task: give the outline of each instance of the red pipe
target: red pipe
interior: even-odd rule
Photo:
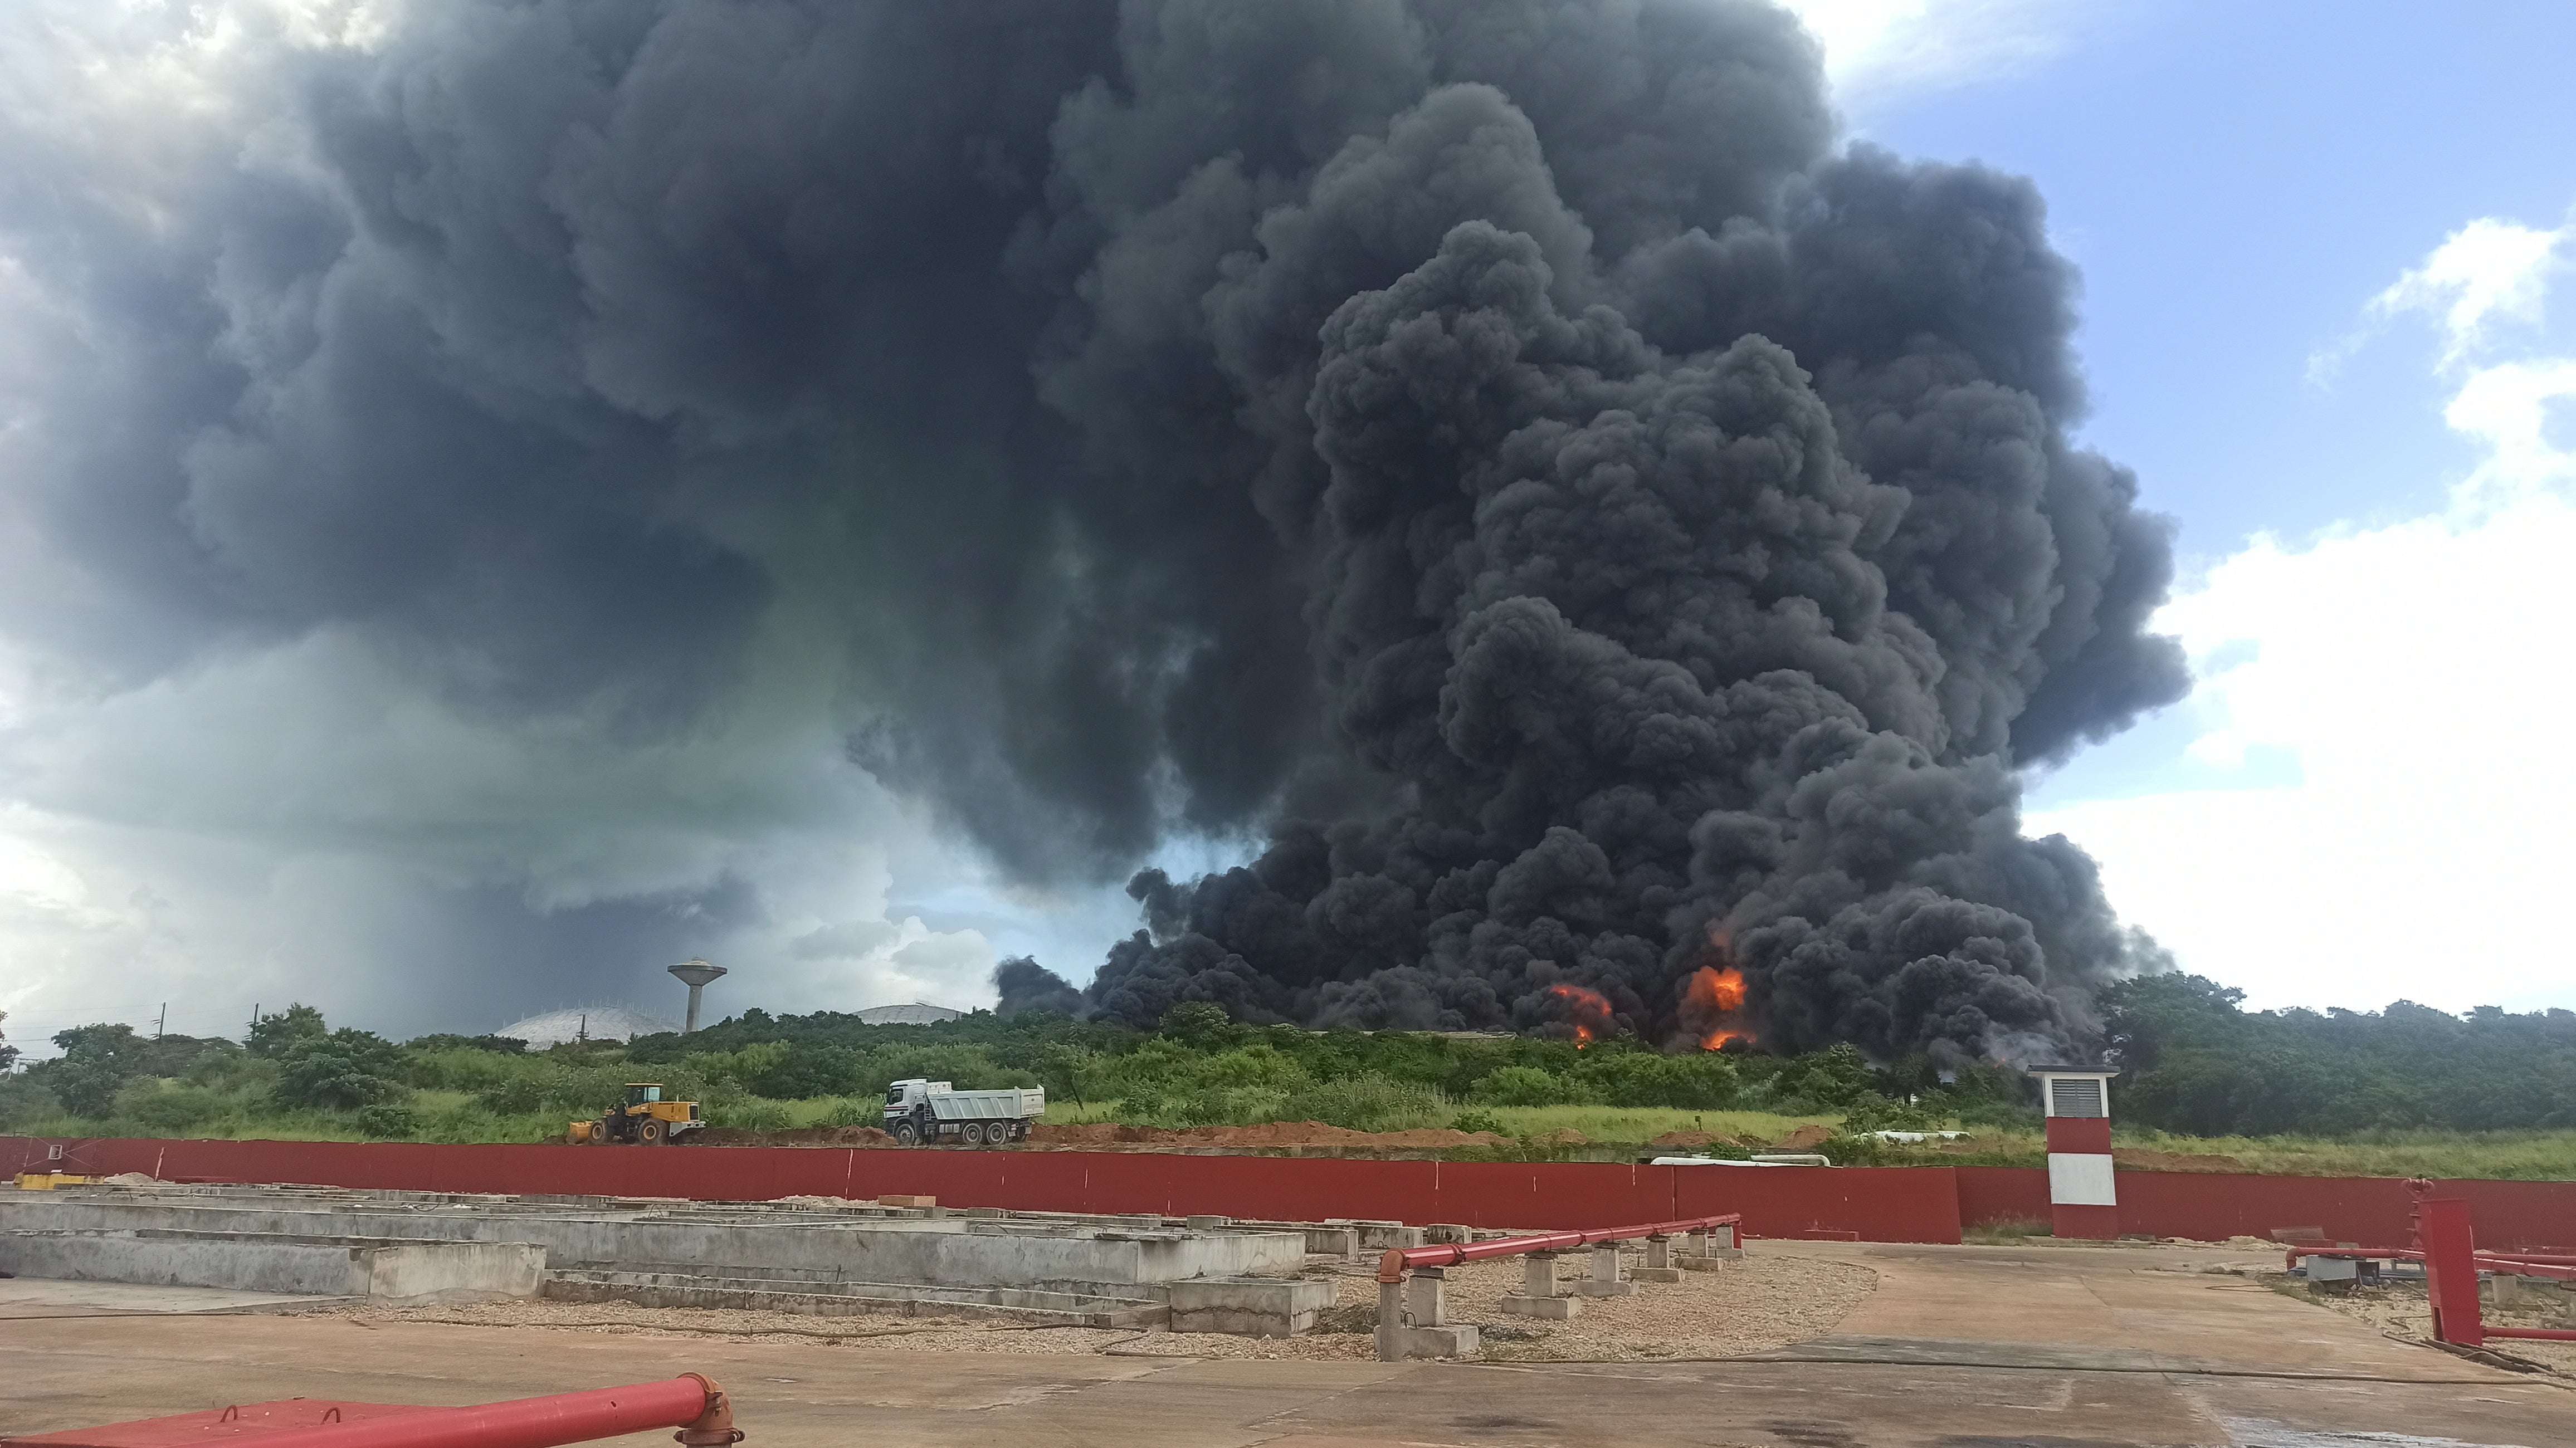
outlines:
[[[666,1381],[456,1408],[432,1408],[381,1418],[277,1431],[262,1435],[297,1448],[555,1448],[657,1428],[680,1427],[679,1442],[696,1445],[731,1444],[744,1436],[732,1426],[729,1403],[719,1385],[693,1372]]]
[[[2517,1256],[2480,1250],[2472,1254],[2473,1265],[2480,1270],[2564,1281],[2576,1281],[2576,1266],[2545,1265],[2557,1259]],[[2287,1252],[2287,1267],[2296,1267],[2302,1258],[2313,1257],[2423,1261],[2426,1254],[2420,1250],[2387,1248],[2325,1248],[2293,1247]]]
[[[1677,1235],[1722,1226],[1741,1226],[1740,1212],[1717,1216],[1662,1223],[1506,1237],[1468,1244],[1445,1244],[1407,1249],[1390,1249],[1383,1255],[1377,1280],[1382,1283],[1401,1282],[1406,1270],[1547,1251],[1561,1251],[1602,1242]]]
[[[553,1448],[656,1428],[692,1425],[722,1404],[722,1392],[705,1378],[692,1374],[660,1382],[526,1399],[308,1430],[292,1437],[296,1448]]]

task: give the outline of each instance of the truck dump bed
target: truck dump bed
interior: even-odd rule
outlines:
[[[1044,1088],[1003,1088],[994,1090],[931,1092],[925,1097],[937,1118],[944,1121],[969,1120],[1035,1120],[1043,1116],[1045,1109]]]

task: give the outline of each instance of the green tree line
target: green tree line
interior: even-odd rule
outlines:
[[[874,1124],[889,1082],[919,1076],[970,1088],[1042,1084],[1056,1102],[1115,1107],[1117,1120],[1170,1127],[1313,1120],[1370,1131],[1430,1126],[1492,1127],[1494,1107],[1615,1106],[1845,1115],[1856,1126],[2034,1122],[2027,1083],[2000,1066],[1945,1072],[1925,1057],[1874,1064],[1848,1045],[1789,1059],[1741,1049],[1668,1055],[1633,1040],[1593,1042],[1242,1026],[1211,1004],[1184,1004],[1151,1032],[1037,1012],[1003,1019],[983,1011],[941,1025],[871,1026],[842,1013],[775,1016],[752,1009],[700,1032],[528,1051],[520,1041],[438,1034],[397,1044],[299,1005],[259,1018],[243,1040],[140,1035],[125,1025],[87,1025],[55,1034],[58,1058],[0,1072],[0,1129],[112,1134],[247,1134],[277,1130],[419,1140],[535,1140],[600,1110],[627,1079],[661,1080],[672,1097],[699,1100],[716,1126],[774,1130],[790,1122],[785,1102],[829,1098],[824,1124]],[[2343,1135],[2379,1129],[2479,1132],[2576,1126],[2576,1012],[2476,1010],[2460,1017],[2402,1002],[2377,1012],[2243,1011],[2240,991],[2177,973],[2118,985],[2102,1001],[2120,1122],[2195,1136]]]
[[[2137,978],[2114,988],[2105,1000],[2111,1059],[2124,1073],[2114,1084],[2114,1116],[2131,1123],[2200,1136],[2343,1135],[2374,1129],[2432,1129],[2467,1132],[2576,1126],[2576,1012],[2560,1009],[2517,1014],[2486,1006],[2458,1016],[2401,1000],[2377,1012],[2295,1009],[2255,1012],[2242,1010],[2243,992],[2194,975],[2170,974]]]

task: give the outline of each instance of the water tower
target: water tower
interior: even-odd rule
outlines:
[[[709,983],[726,974],[726,969],[712,964],[701,958],[694,958],[688,961],[668,967],[669,972],[688,986],[689,992],[684,1032],[693,1032],[698,1029],[703,988]]]

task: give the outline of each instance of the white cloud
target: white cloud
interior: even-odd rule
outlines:
[[[2576,246],[2576,222],[2548,232],[2493,218],[2480,218],[2452,235],[2424,261],[2372,300],[2367,311],[2378,319],[2415,311],[2436,314],[2445,337],[2443,366],[2457,365],[2484,343],[2493,324],[2502,319],[2535,326],[2540,319],[2550,272],[2564,264],[2560,249]]]
[[[2552,231],[2495,218],[2481,218],[2453,233],[2416,268],[2408,270],[2366,305],[2362,324],[2346,337],[2310,356],[2310,380],[2328,384],[2344,361],[2394,319],[2408,314],[2429,317],[2443,339],[2438,365],[2446,372],[2461,367],[2494,342],[2501,323],[2535,328],[2541,321],[2551,277],[2576,261],[2576,216]]]
[[[2297,782],[2079,803],[2034,817],[2034,828],[2065,831],[2100,858],[2114,903],[2174,949],[2185,968],[2246,987],[2257,1004],[2373,1007],[2401,997],[2443,1007],[2576,1005],[2576,971],[2559,928],[2576,786],[2567,722],[2576,712],[2576,594],[2565,575],[2576,550],[2576,443],[2550,430],[2550,409],[2576,397],[2576,359],[2495,357],[2497,317],[2539,322],[2549,267],[2527,239],[2564,236],[2482,221],[2457,234],[2371,307],[2439,309],[2446,341],[2441,364],[2460,377],[2444,416],[2481,451],[2477,466],[2455,482],[2444,514],[2333,534],[2301,547],[2260,537],[2167,607],[2158,623],[2183,638],[2202,681],[2189,707],[2204,727],[2192,753],[2221,768],[2269,761],[2259,776]]]
[[[2067,0],[1785,0],[1824,47],[1829,75],[1845,103],[1965,84],[2026,69],[2058,54],[2068,41]]]

